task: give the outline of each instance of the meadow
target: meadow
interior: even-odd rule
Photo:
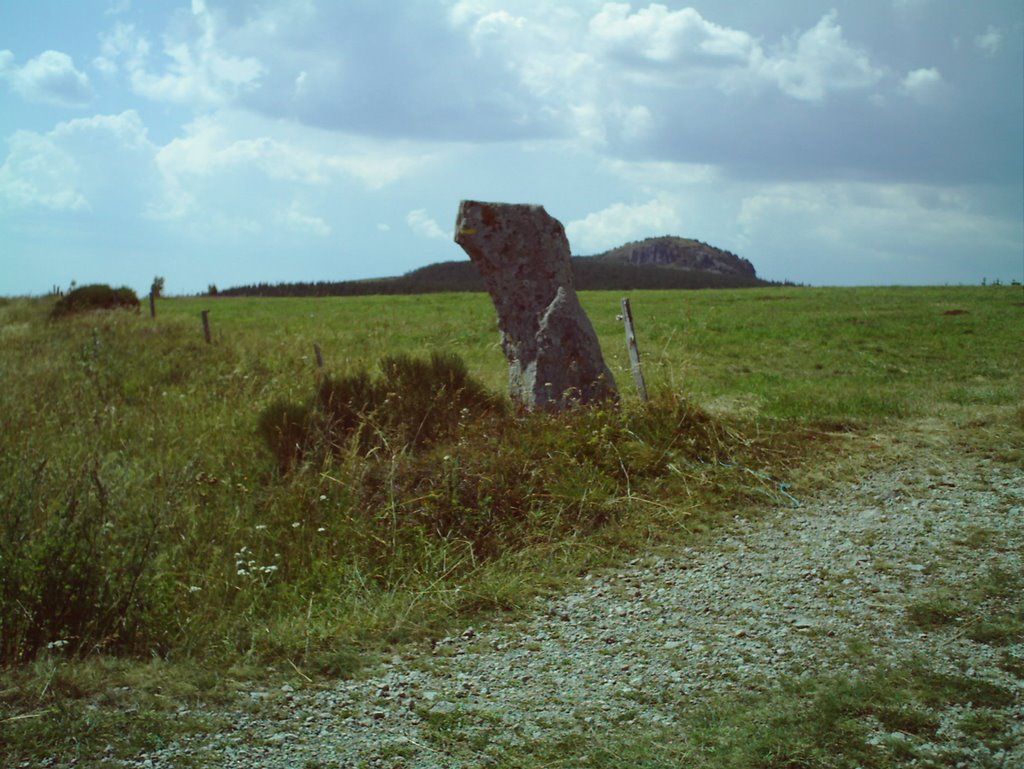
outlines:
[[[588,569],[658,547],[696,541],[739,508],[785,504],[875,461],[857,438],[898,432],[908,425],[939,421],[1007,461],[1023,462],[1024,380],[1020,363],[1024,310],[1019,286],[929,288],[778,288],[681,292],[637,291],[630,296],[651,403],[641,404],[634,394],[616,293],[581,294],[622,394],[621,408],[580,410],[557,417],[504,413],[457,419],[442,441],[417,449],[384,432],[374,445],[319,445],[284,471],[258,432],[261,416],[276,403],[309,407],[323,378],[374,371],[383,355],[455,353],[484,388],[501,395],[507,377],[493,310],[485,294],[290,299],[172,298],[157,301],[157,316],[116,311],[49,320],[53,299],[0,299],[0,645],[2,722],[17,756],[29,756],[86,729],[74,702],[121,685],[174,698],[230,696],[231,681],[257,671],[294,670],[309,679],[353,674],[366,659],[392,645],[438,634],[467,616],[522,609],[535,594],[563,586]],[[92,742],[118,739],[123,723],[111,714],[91,716]],[[208,309],[213,343],[205,344],[198,316]],[[321,346],[326,366],[318,369],[313,344]]]

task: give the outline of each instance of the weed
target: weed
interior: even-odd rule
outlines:
[[[998,646],[1012,644],[1024,637],[1024,611],[1017,598],[1024,579],[1020,573],[998,564],[992,564],[967,583],[951,587],[940,586],[906,606],[906,616],[909,622],[923,629],[934,630],[953,625],[966,626],[966,635],[975,642]]]
[[[1003,646],[1020,642],[1024,637],[1024,610],[1019,609],[1003,612],[995,613],[988,618],[972,625],[967,636],[976,642],[996,646]]]
[[[266,407],[260,415],[257,428],[259,434],[274,456],[280,471],[286,471],[302,459],[309,447],[312,437],[312,421],[309,409],[283,400],[277,400]]]
[[[4,596],[0,616],[0,662],[30,660],[45,647],[83,656],[98,649],[134,648],[149,621],[160,612],[158,580],[153,572],[160,530],[152,510],[137,510],[129,519],[122,516],[128,502],[113,495],[121,493],[105,479],[106,470],[93,459],[69,476],[58,475],[43,459],[2,502],[7,511],[0,549],[0,560],[7,566],[0,574],[0,595]],[[46,498],[42,489],[59,484],[65,489],[59,496]]]
[[[1019,655],[1007,650],[1002,652],[999,658],[998,665],[1000,669],[1013,675],[1017,678],[1024,680],[1024,656]]]
[[[5,687],[0,692],[0,728],[5,758],[12,765],[41,765],[59,761],[92,765],[88,762],[114,761],[119,756],[130,756],[161,747],[177,736],[216,726],[191,713],[179,703],[193,703],[200,698],[216,701],[222,697],[221,684],[215,682],[209,671],[187,665],[168,666],[158,661],[132,666],[114,661],[94,659],[84,663],[68,663],[52,653],[23,668],[5,670]]]
[[[961,622],[968,612],[968,608],[961,599],[950,591],[941,591],[909,604],[906,610],[908,620],[922,629],[933,629]]]
[[[959,721],[959,728],[965,733],[987,742],[1000,741],[1006,740],[1011,731],[1007,716],[988,709],[971,710]],[[1000,747],[1010,747],[1007,745],[1000,745]]]
[[[954,542],[956,544],[974,549],[981,549],[990,548],[994,543],[998,541],[998,532],[990,528],[981,526],[972,525],[965,528],[963,534]]]

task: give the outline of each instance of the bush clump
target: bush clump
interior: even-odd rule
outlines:
[[[138,311],[140,307],[140,302],[135,292],[126,286],[115,289],[105,284],[92,284],[73,289],[56,303],[51,312],[51,318],[58,318],[78,313],[96,310],[128,309]]]
[[[303,406],[278,401],[267,408],[260,417],[259,432],[284,471],[303,458],[315,445],[337,454],[354,444],[362,455],[382,447],[421,449],[453,435],[464,420],[502,411],[502,402],[470,375],[464,362],[455,354],[434,352],[427,361],[407,355],[388,356],[379,361],[381,375],[374,380],[366,370],[338,378],[326,378],[320,385],[313,403]]]

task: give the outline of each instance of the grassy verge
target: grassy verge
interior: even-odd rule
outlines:
[[[3,681],[0,685],[0,727],[9,762],[53,756],[100,760],[108,749],[129,753],[190,725],[178,712],[194,697],[229,696],[233,681],[275,668],[311,677],[351,674],[367,653],[434,632],[475,611],[516,610],[534,595],[591,568],[656,544],[698,538],[740,505],[777,504],[835,476],[836,468],[870,462],[856,436],[876,436],[912,420],[955,422],[976,447],[1012,460],[1020,451],[1004,428],[1023,426],[1017,294],[993,289],[768,290],[700,293],[643,292],[632,299],[654,405],[640,406],[628,393],[629,376],[616,295],[584,294],[610,364],[626,394],[622,410],[457,425],[443,441],[414,451],[403,441],[380,444],[371,452],[321,450],[285,474],[258,435],[259,418],[275,403],[308,404],[318,386],[312,344],[320,343],[333,376],[374,368],[379,357],[435,349],[460,355],[471,374],[493,392],[503,389],[505,370],[487,297],[474,295],[304,300],[164,300],[155,319],[117,311],[48,321],[52,301],[18,300],[0,302],[0,542]],[[215,344],[204,344],[197,315],[209,308]],[[147,714],[130,723],[119,711]]]

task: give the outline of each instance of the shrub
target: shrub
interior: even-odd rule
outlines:
[[[385,357],[380,363],[383,378],[378,381],[374,416],[384,429],[403,443],[417,448],[429,445],[454,434],[463,419],[495,411],[500,401],[469,375],[466,365],[456,354],[434,352],[429,361],[402,355]]]
[[[56,318],[78,313],[96,310],[107,310],[121,308],[139,310],[140,304],[138,297],[132,289],[125,287],[115,289],[105,284],[92,284],[71,290],[67,295],[58,300],[51,312],[51,317]]]
[[[501,401],[470,375],[465,364],[457,355],[434,352],[427,361],[406,355],[387,356],[380,361],[381,376],[374,380],[365,370],[340,378],[326,378],[319,387],[314,402],[305,406],[278,401],[268,407],[260,417],[258,431],[284,471],[292,466],[316,445],[328,453],[340,453],[353,443],[362,455],[381,447],[421,449],[454,435],[465,420],[501,410]]]
[[[278,400],[266,408],[260,415],[258,426],[258,432],[274,455],[280,469],[284,471],[303,458],[312,440],[311,411],[306,407]]]

